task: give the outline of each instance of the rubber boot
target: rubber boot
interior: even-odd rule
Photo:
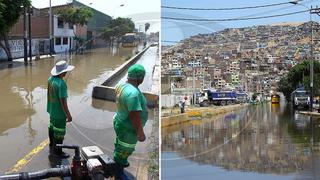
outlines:
[[[59,148],[55,147],[55,149],[54,154],[59,157],[62,158],[68,158],[70,155],[67,153],[63,152],[61,148]]]
[[[117,168],[115,176],[115,180],[130,180],[128,176],[124,173],[124,167],[122,165],[118,165],[117,163]]]

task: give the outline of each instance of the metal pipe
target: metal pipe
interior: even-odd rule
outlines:
[[[24,172],[16,174],[0,175],[0,179],[11,180],[21,180],[40,179],[44,179],[52,177],[66,177],[71,176],[71,167],[69,166],[62,166],[58,168],[54,168],[46,169],[34,172]]]
[[[80,154],[80,150],[79,146],[73,145],[67,145],[57,144],[56,147],[58,148],[69,149],[73,149],[75,152],[74,159],[79,160],[81,159]]]

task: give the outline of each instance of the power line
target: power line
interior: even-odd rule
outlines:
[[[204,19],[188,18],[184,18],[170,17],[162,16],[161,19],[175,20],[182,21],[210,21],[214,22],[229,21],[233,21],[250,20],[262,19],[271,18],[284,16],[295,15],[293,14],[298,14],[306,12],[309,12],[309,10],[305,10],[303,11],[298,11],[290,13],[279,14],[275,15],[264,16],[256,17],[236,18],[218,19]]]
[[[243,18],[254,17],[258,15],[267,14],[274,12],[280,11],[291,8],[297,6],[295,5],[291,5],[293,6],[284,7],[276,9],[265,11],[257,13],[244,16],[236,17],[239,18]],[[196,26],[196,25],[200,26],[213,25],[215,24],[210,24],[213,22],[203,22],[200,24],[194,24],[180,25],[176,26],[178,25],[166,27],[164,25],[165,29],[175,28],[192,27]],[[314,0],[310,0],[312,1]],[[208,28],[210,28],[209,26]]]
[[[297,3],[303,0],[298,0],[294,1],[286,2],[270,4],[262,5],[253,6],[241,7],[236,7],[218,8],[198,8],[186,7],[168,6],[161,6],[161,8],[171,9],[182,10],[188,10],[205,11],[219,11],[236,10],[250,9],[263,8],[277,6],[288,4],[292,3],[293,2]]]
[[[290,5],[292,6],[288,6],[279,8],[266,11],[264,11],[248,15],[237,17],[238,18],[242,18],[253,17],[259,15],[274,13],[275,12],[284,10],[294,8],[292,7],[296,7],[296,5]],[[208,21],[210,22],[203,22],[200,24],[193,24],[179,25],[165,26],[164,25],[165,29],[177,28],[192,27],[193,27],[197,25],[201,26],[212,25],[214,24],[210,24],[213,22]],[[310,3],[316,1],[320,1],[318,0],[305,0],[307,1],[303,1],[305,2],[300,4],[306,5],[304,4]],[[207,27],[210,28],[212,27]]]

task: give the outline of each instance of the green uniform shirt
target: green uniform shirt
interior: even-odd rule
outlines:
[[[53,119],[66,119],[67,117],[65,112],[64,111],[60,102],[60,98],[66,98],[68,97],[67,92],[67,86],[64,80],[60,78],[52,76],[48,80],[48,85],[47,104],[47,111],[50,115],[50,118]]]
[[[145,125],[148,118],[147,103],[146,99],[139,89],[128,83],[123,83],[116,86],[116,95],[117,111],[114,117],[114,120],[121,126],[119,127],[123,127],[127,129],[134,130],[134,129],[131,122],[129,117],[129,113],[132,111],[140,111],[140,114],[142,122],[142,128]]]

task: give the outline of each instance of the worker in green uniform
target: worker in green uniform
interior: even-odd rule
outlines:
[[[115,87],[117,109],[116,113],[114,117],[114,127],[116,134],[115,147],[113,155],[114,159],[118,166],[118,170],[115,177],[117,179],[125,180],[129,178],[124,174],[123,169],[124,168],[129,166],[128,157],[134,152],[137,141],[143,142],[146,138],[143,129],[145,125],[148,118],[147,103],[146,99],[138,88],[138,87],[143,81],[145,74],[145,70],[143,66],[138,64],[136,64],[129,67],[127,77],[127,82],[119,84]]]
[[[69,157],[69,155],[63,152],[60,148],[56,148],[56,144],[62,144],[66,133],[66,122],[72,122],[72,117],[69,110],[67,103],[67,87],[66,83],[63,79],[66,75],[67,72],[73,70],[75,66],[68,65],[67,61],[58,61],[51,71],[51,77],[49,77],[48,82],[47,105],[47,111],[50,116],[50,121],[48,129],[49,131],[49,138],[50,142],[49,146],[51,151],[53,154],[63,158]]]

